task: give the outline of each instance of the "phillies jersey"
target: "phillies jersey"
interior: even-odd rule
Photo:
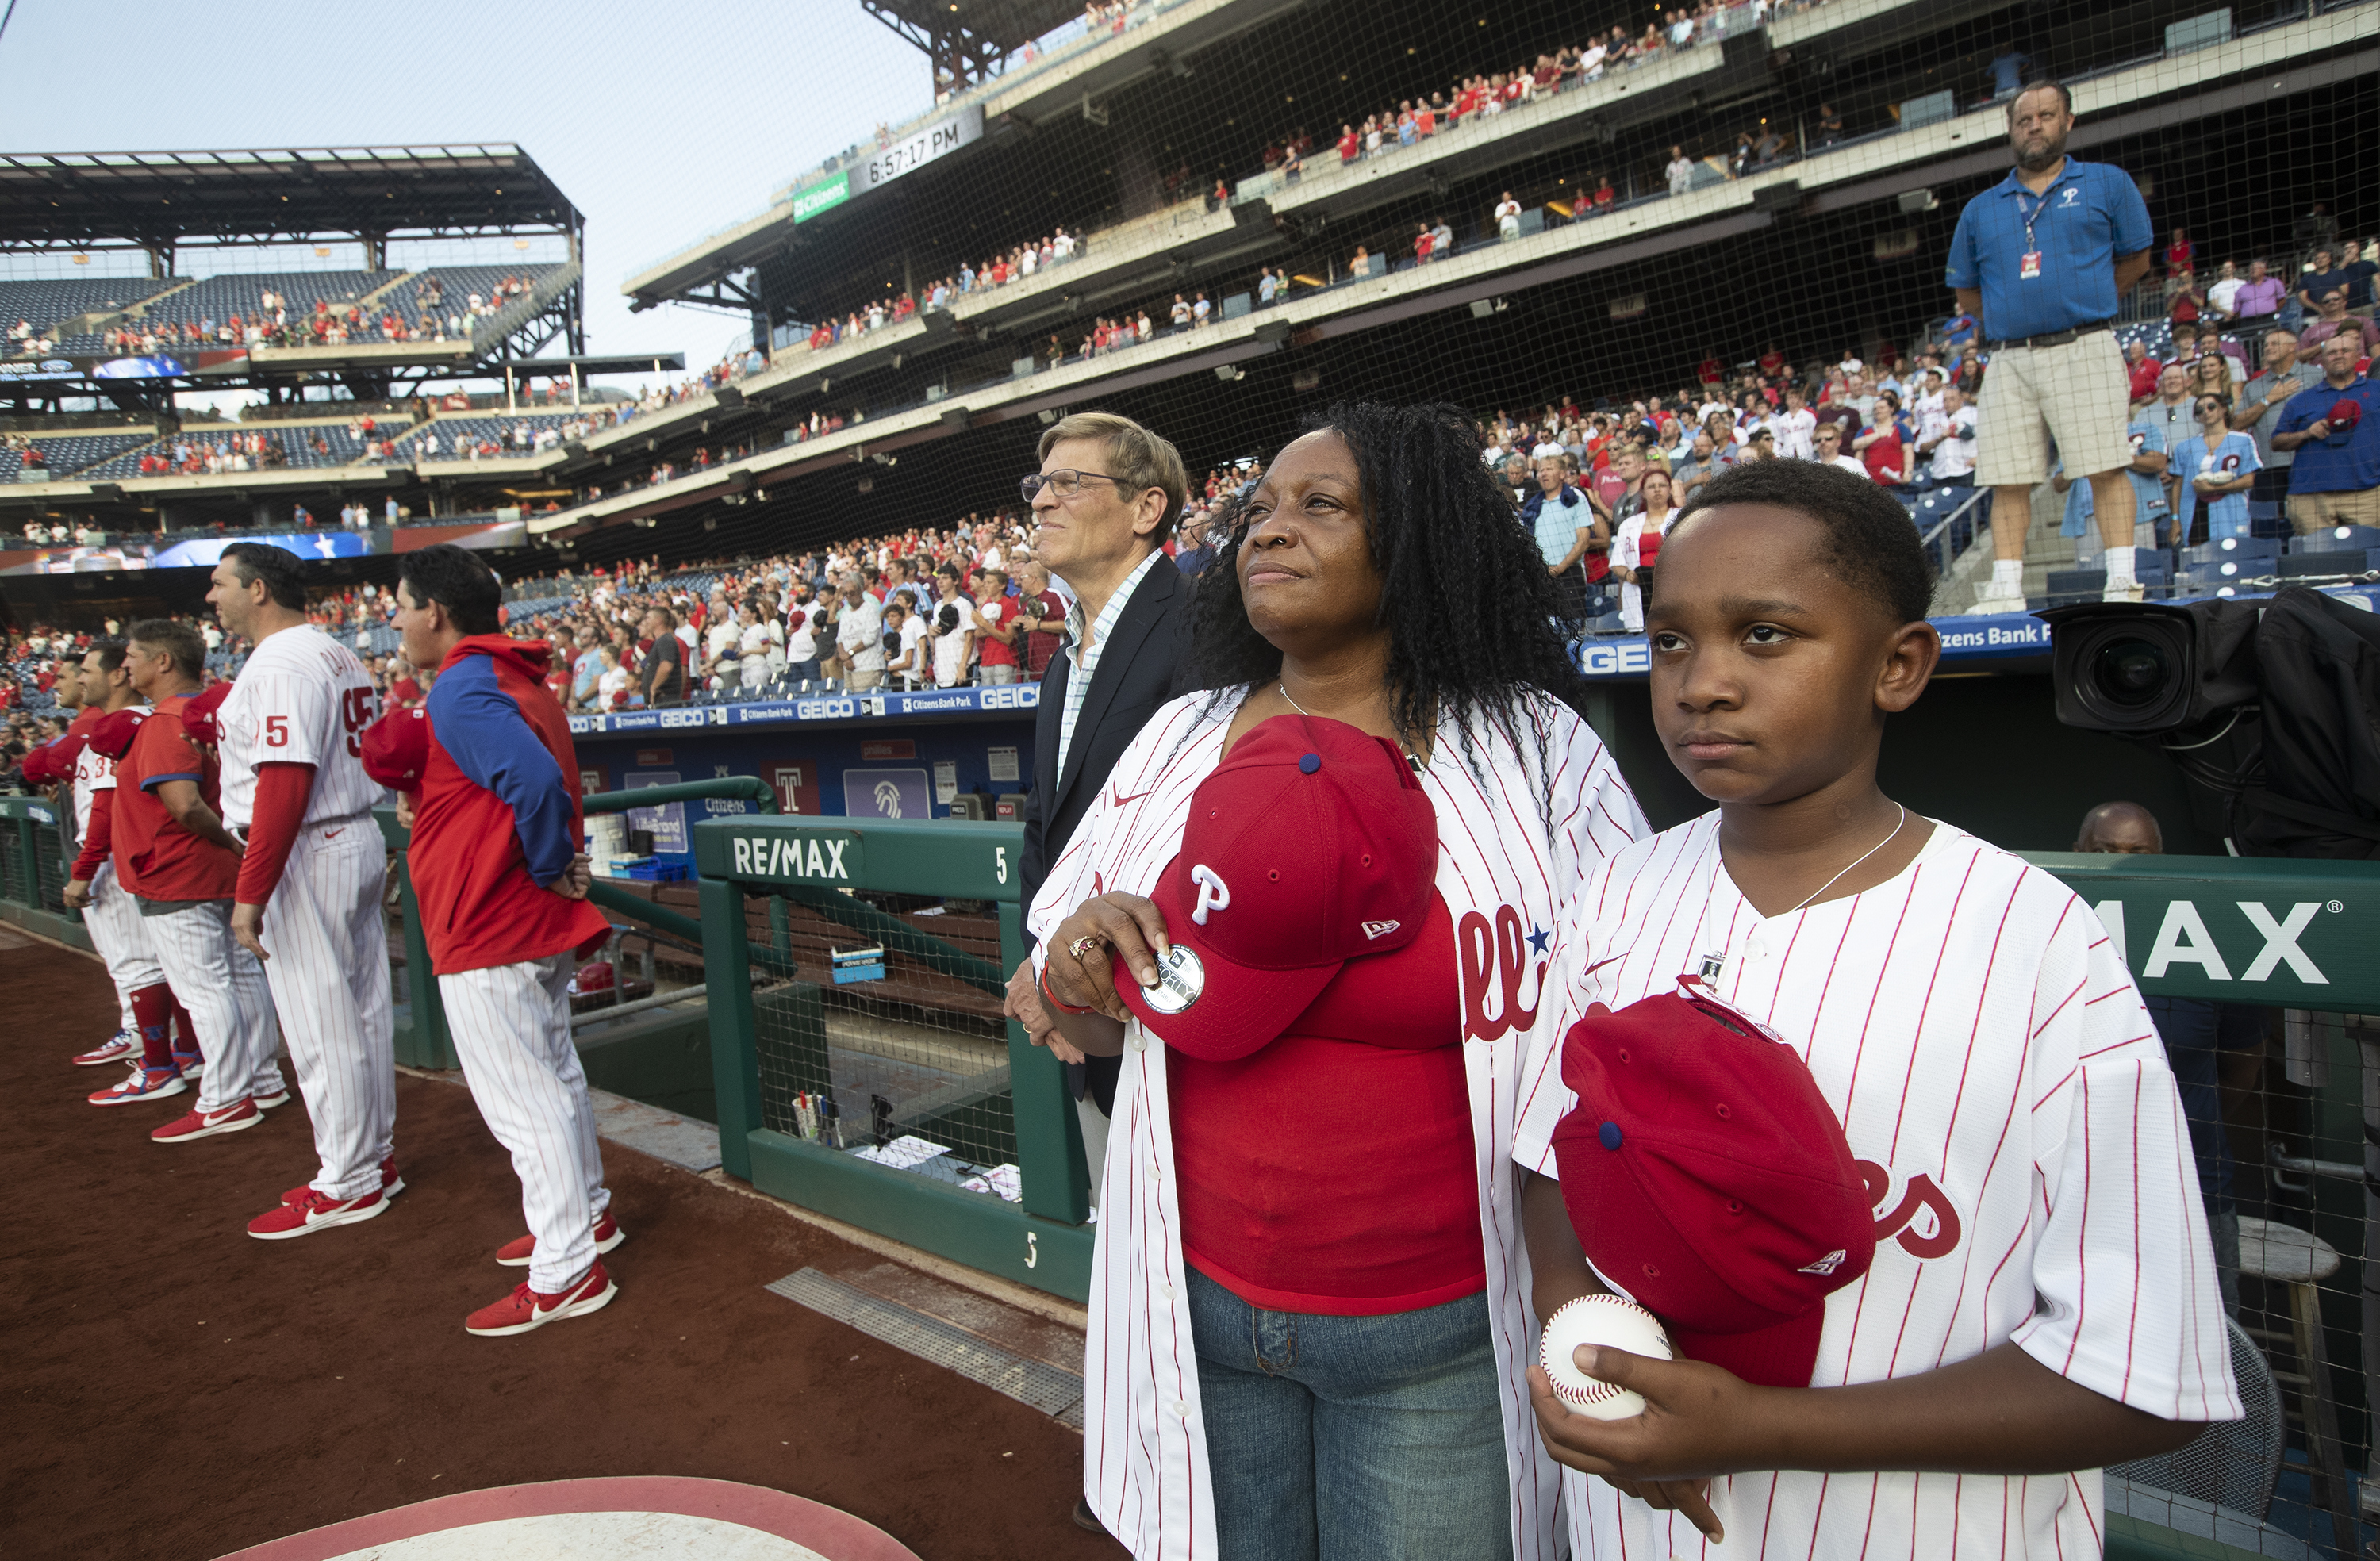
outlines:
[[[84,738],[77,749],[71,779],[70,794],[75,841],[79,843],[87,837],[91,817],[92,791],[112,788],[115,761],[91,752],[87,739],[90,729],[103,713],[97,705],[86,705],[79,710],[59,741],[63,744]],[[96,783],[103,774],[106,780],[103,787]]]
[[[281,630],[264,638],[252,652],[217,712],[224,822],[230,830],[244,830],[252,825],[257,766],[275,762],[316,767],[303,826],[353,817],[381,802],[384,791],[362,770],[360,734],[378,716],[379,699],[368,672],[352,651],[310,623]]]
[[[1718,996],[1795,1047],[1842,1125],[1871,1193],[1877,1243],[1870,1272],[1828,1298],[1814,1387],[1917,1375],[2012,1340],[2042,1365],[2096,1393],[2163,1418],[2203,1422],[2240,1417],[2225,1322],[2186,1125],[2162,1045],[2126,967],[2091,911],[2052,876],[1943,823],[1901,874],[1861,893],[1765,918],[1741,895],[1721,862],[1717,812],[1630,846],[1589,875],[1561,919],[1559,969],[1534,1028],[1514,1160],[1556,1178],[1551,1132],[1575,1103],[1560,1071],[1564,1035],[1589,1004],[1617,1010],[1701,974]],[[2103,1546],[2102,1477],[2088,1471],[2024,1477],[1966,1474],[1748,1472],[1712,1482],[1729,1555],[2095,1555]],[[1564,1481],[1574,1549],[1581,1557],[1703,1555],[1706,1543],[1691,1524],[1573,1471]]]

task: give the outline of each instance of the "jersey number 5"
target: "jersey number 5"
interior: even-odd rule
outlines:
[[[271,715],[264,718],[263,726],[266,745],[279,747],[287,745],[289,739],[288,720],[285,716]]]
[[[360,731],[370,723],[373,718],[374,691],[368,687],[351,686],[344,691],[341,710],[347,751],[353,756],[360,756]]]

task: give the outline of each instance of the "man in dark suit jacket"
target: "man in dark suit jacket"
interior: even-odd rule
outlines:
[[[1123,417],[1086,412],[1063,418],[1045,431],[1039,444],[1040,466],[1029,493],[1037,525],[1035,556],[1075,594],[1064,638],[1043,676],[1036,720],[1033,784],[1026,805],[1020,890],[1027,910],[1120,757],[1157,708],[1188,684],[1186,646],[1191,585],[1161,550],[1183,513],[1187,477],[1175,446]],[[1041,1004],[1029,955],[1009,983],[1008,1012],[1063,1061],[1081,1123],[1094,1203],[1103,1166],[1107,1130],[1121,1059],[1084,1059],[1056,1035]],[[1079,1500],[1075,1521],[1087,1529],[1099,1527]]]

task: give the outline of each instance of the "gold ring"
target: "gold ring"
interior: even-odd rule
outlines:
[[[1069,952],[1079,962],[1083,960],[1094,950],[1101,946],[1101,940],[1094,935],[1084,935],[1069,945]]]

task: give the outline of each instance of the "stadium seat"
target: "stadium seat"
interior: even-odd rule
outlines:
[[[2339,551],[2360,551],[2380,546],[2380,527],[2355,526],[2338,526],[2297,538],[2290,551],[2295,554]]]
[[[2285,580],[2326,576],[2355,575],[2380,569],[2380,546],[2358,550],[2333,548],[2316,551],[2301,551],[2279,560],[2277,573]]]
[[[2254,561],[2271,561],[2279,558],[2281,549],[2277,539],[2260,538],[2227,538],[2183,550],[2181,562],[2185,570],[2224,563],[2232,563],[2244,566]]]

